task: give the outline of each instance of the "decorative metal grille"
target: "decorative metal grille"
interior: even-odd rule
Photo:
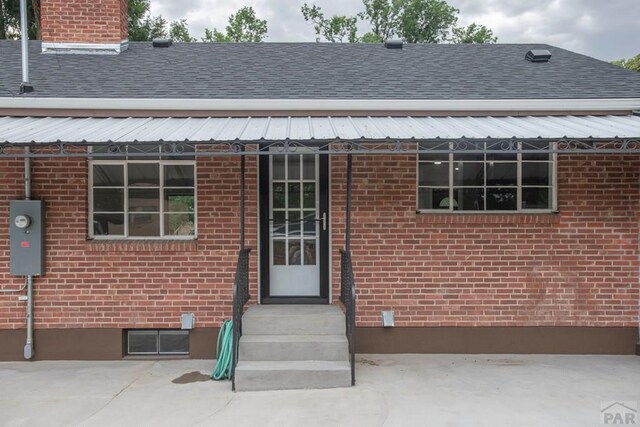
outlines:
[[[298,154],[298,148],[311,149],[323,155],[366,154],[405,154],[465,152],[474,153],[532,152],[539,151],[562,154],[640,154],[640,139],[616,139],[610,140],[588,139],[561,139],[557,140],[543,139],[437,139],[433,140],[395,140],[373,141],[368,140],[338,141],[319,141],[315,140],[303,141],[250,141],[168,142],[160,141],[156,143],[75,143],[59,142],[48,144],[38,143],[20,144],[0,143],[0,158],[32,158],[73,157],[108,158],[128,156],[130,158],[147,156],[157,153],[157,147],[160,146],[160,156],[181,157],[199,156],[204,157],[227,156]],[[99,152],[90,152],[89,147],[107,147]],[[485,150],[472,148],[479,143],[486,144]],[[29,147],[28,153],[24,147]]]

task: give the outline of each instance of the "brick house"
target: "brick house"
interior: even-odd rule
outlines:
[[[126,0],[85,1],[42,0],[42,42],[29,42],[30,81],[35,91],[19,95],[21,55],[20,42],[0,41],[0,213],[0,360],[22,360],[27,332],[26,305],[33,305],[33,358],[38,359],[119,359],[139,355],[214,358],[216,337],[222,320],[233,317],[238,328],[246,309],[238,370],[244,362],[316,360],[308,351],[351,370],[354,352],[527,353],[638,354],[640,227],[640,116],[640,75],[576,53],[546,45],[345,45],[296,43],[159,45],[126,42]],[[43,272],[33,274],[29,303],[25,302],[25,274],[12,274],[13,263],[24,265],[31,247],[9,246],[23,234],[9,203],[26,197],[45,205]],[[181,330],[181,315],[194,314],[195,327]],[[382,311],[393,311],[393,326],[383,328]]]

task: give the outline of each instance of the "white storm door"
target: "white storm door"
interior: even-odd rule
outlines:
[[[319,178],[318,155],[314,154],[270,155],[269,199],[270,237],[270,296],[276,297],[289,296],[320,296],[320,269],[318,257],[320,253],[320,227],[324,226],[320,217],[318,182]],[[305,153],[300,148],[299,152]]]

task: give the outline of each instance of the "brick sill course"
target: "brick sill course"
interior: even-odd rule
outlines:
[[[193,252],[198,250],[198,240],[192,240],[86,240],[86,252],[178,252]]]
[[[560,220],[560,215],[556,212],[532,213],[449,213],[443,214],[439,213],[421,212],[416,212],[416,221],[421,224],[557,224]]]

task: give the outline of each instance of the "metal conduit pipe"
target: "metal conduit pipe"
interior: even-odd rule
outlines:
[[[32,358],[34,353],[33,324],[33,276],[27,276],[25,285],[27,289],[27,306],[26,311],[27,333],[26,343],[24,349],[24,358],[28,360]],[[29,147],[25,147],[25,161],[24,165],[25,169],[24,176],[24,184],[25,200],[31,200],[31,160],[29,156]]]
[[[27,286],[27,282],[25,280],[25,282],[20,288],[16,289],[0,289],[0,293],[15,293],[23,291]]]
[[[27,0],[20,0],[20,18],[21,38],[22,60],[22,82],[20,86],[20,94],[33,92],[33,86],[29,81],[29,72],[28,49],[28,33],[27,10]]]
[[[21,94],[33,91],[33,87],[29,82],[28,40],[27,4],[27,0],[20,0],[20,18],[22,57],[22,83],[19,90]],[[33,276],[30,275],[26,277],[27,299],[26,317],[27,327],[27,334],[26,343],[24,349],[24,359],[31,359],[34,353],[33,326]],[[29,148],[25,146],[25,155],[24,166],[25,170],[24,183],[25,200],[31,200],[31,160],[29,156],[30,152]]]
[[[27,326],[27,334],[26,343],[24,349],[24,358],[28,360],[32,358],[34,354],[33,324],[33,318],[32,314],[33,308],[33,276],[27,276],[26,280],[27,292],[27,310],[26,314]]]

